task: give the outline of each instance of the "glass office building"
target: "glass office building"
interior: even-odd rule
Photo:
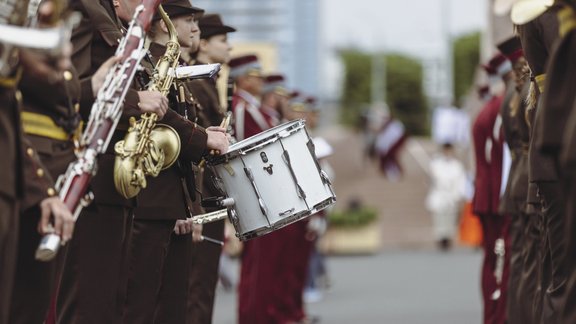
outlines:
[[[319,8],[320,4],[318,0],[192,0],[193,5],[203,8],[208,13],[217,13],[221,15],[225,23],[237,28],[238,32],[229,35],[232,44],[239,43],[265,43],[274,47],[277,54],[275,68],[286,76],[289,87],[314,96],[319,96],[320,57],[319,20]]]

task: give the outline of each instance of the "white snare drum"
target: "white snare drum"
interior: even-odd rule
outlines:
[[[296,120],[278,126],[234,144],[230,146],[228,153],[209,159],[208,164],[214,169],[216,184],[234,201],[234,205],[230,210],[229,217],[235,228],[239,239],[243,241],[266,234],[322,210],[335,202],[336,198],[329,179],[316,159],[313,142],[307,133],[304,120]]]

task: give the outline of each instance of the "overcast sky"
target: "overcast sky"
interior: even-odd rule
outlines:
[[[487,24],[487,0],[356,0],[352,1],[336,0],[321,0],[321,30],[323,46],[327,51],[328,59],[324,68],[325,80],[333,80],[339,76],[338,61],[332,50],[336,48],[352,46],[372,51],[377,50],[382,50],[406,53],[421,58],[436,58],[442,55],[444,50],[443,21],[449,17],[449,28],[451,35],[456,36],[479,30],[485,29]],[[329,94],[335,92],[336,83],[325,84],[324,93]],[[445,8],[449,8],[449,14],[446,14]]]

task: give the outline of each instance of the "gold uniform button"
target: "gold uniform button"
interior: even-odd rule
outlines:
[[[68,81],[72,80],[73,75],[72,74],[71,72],[67,70],[68,71],[64,71],[63,74],[65,80]]]
[[[21,102],[22,100],[22,93],[20,91],[16,91],[15,93],[15,97],[17,101]]]
[[[38,169],[37,169],[36,173],[38,177],[43,177],[44,175],[44,170],[40,168]]]
[[[56,191],[52,188],[48,188],[47,190],[47,194],[50,196],[54,196],[56,193]]]
[[[79,103],[77,103],[74,105],[74,109],[76,113],[78,113],[80,109],[80,107]]]
[[[26,152],[28,156],[32,157],[34,154],[34,150],[31,148],[27,148]]]

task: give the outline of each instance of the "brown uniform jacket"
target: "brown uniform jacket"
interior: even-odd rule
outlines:
[[[135,211],[135,218],[154,219],[182,219],[187,217],[191,208],[188,203],[188,195],[194,195],[194,192],[186,192],[192,190],[194,182],[191,172],[191,163],[198,163],[206,152],[206,146],[207,136],[204,129],[179,114],[174,109],[169,109],[166,116],[159,122],[173,127],[179,135],[181,140],[181,151],[178,162],[160,173],[158,177],[148,179],[148,187],[140,192],[138,199],[138,206]],[[143,62],[143,66],[150,72],[159,58],[164,54],[166,47],[152,42],[149,49],[151,60]],[[191,109],[194,103],[191,94],[186,92],[185,96],[188,104],[186,113],[190,119],[194,120],[195,110]],[[170,108],[175,107],[172,99]]]
[[[525,111],[526,107],[525,102],[522,98],[525,98],[528,91],[529,83],[526,83],[521,95],[517,92],[514,86],[515,82],[511,80],[508,85],[508,91],[501,108],[501,112],[504,136],[511,153],[512,160],[506,189],[504,198],[501,202],[500,210],[502,214],[509,213],[516,213],[524,211],[528,187],[528,160],[529,130],[525,117]]]
[[[20,125],[20,93],[13,88],[0,87],[0,101],[2,104],[2,109],[0,109],[0,149],[4,158],[0,159],[0,194],[13,199],[23,199],[27,197],[37,197],[34,199],[39,201],[49,196],[55,195],[56,193],[53,187],[54,183],[48,172],[39,160],[38,154],[31,144],[28,139],[23,136]]]
[[[220,125],[224,116],[224,111],[220,104],[218,91],[214,80],[208,79],[201,79],[197,80],[194,80],[186,84],[192,94],[197,101],[196,109],[197,123],[203,127],[216,126]],[[218,197],[223,196],[223,193],[215,186],[213,181],[214,175],[210,168],[202,168],[200,177],[202,183],[201,188],[202,198]],[[196,62],[196,64],[204,64],[200,62]],[[207,211],[212,211],[212,209],[207,209]]]
[[[519,32],[524,54],[526,58],[534,76],[543,75],[546,71],[546,65],[553,46],[558,37],[557,7],[552,7],[542,15],[524,25],[519,26]],[[529,176],[530,182],[552,181],[556,181],[558,177],[554,159],[549,156],[543,155],[535,147],[535,143],[537,143],[544,134],[540,134],[542,118],[542,111],[548,108],[542,104],[540,93],[538,93],[539,97],[535,114],[531,123],[532,126],[529,153]],[[529,196],[530,201],[534,200]]]
[[[576,83],[576,62],[573,58],[574,53],[576,53],[576,30],[572,28],[561,40],[550,55],[545,86],[546,90],[542,96],[543,106],[547,108],[542,111],[541,118],[542,122],[539,125],[538,133],[546,135],[538,138],[535,144],[538,149],[545,153],[556,155],[560,150],[567,120],[572,110],[576,94],[573,87]],[[571,10],[566,7],[564,10]]]
[[[49,83],[25,72],[19,85],[23,96],[23,110],[27,115],[22,116],[25,133],[33,146],[37,151],[41,161],[48,171],[47,173],[37,167],[29,171],[33,181],[40,181],[45,177],[51,176],[55,181],[61,173],[65,172],[70,162],[75,159],[74,146],[72,138],[80,123],[80,117],[77,111],[80,92],[80,84],[74,69],[70,69],[68,76],[72,77],[68,80],[64,79],[56,83]],[[34,186],[29,180],[26,184],[26,195],[21,207],[24,210],[39,203],[46,194],[33,189]],[[68,138],[56,138],[45,131],[54,129],[62,132],[62,134],[67,134]],[[37,123],[39,117],[41,121],[47,117],[54,123],[53,127],[47,127],[45,122]]]
[[[23,193],[22,183],[23,179],[21,149],[21,144],[20,140],[21,136],[20,122],[14,88],[8,88],[0,87],[0,101],[1,105],[0,112],[0,149],[4,158],[0,159],[0,176],[2,180],[0,182],[0,194],[13,198],[21,197]]]

